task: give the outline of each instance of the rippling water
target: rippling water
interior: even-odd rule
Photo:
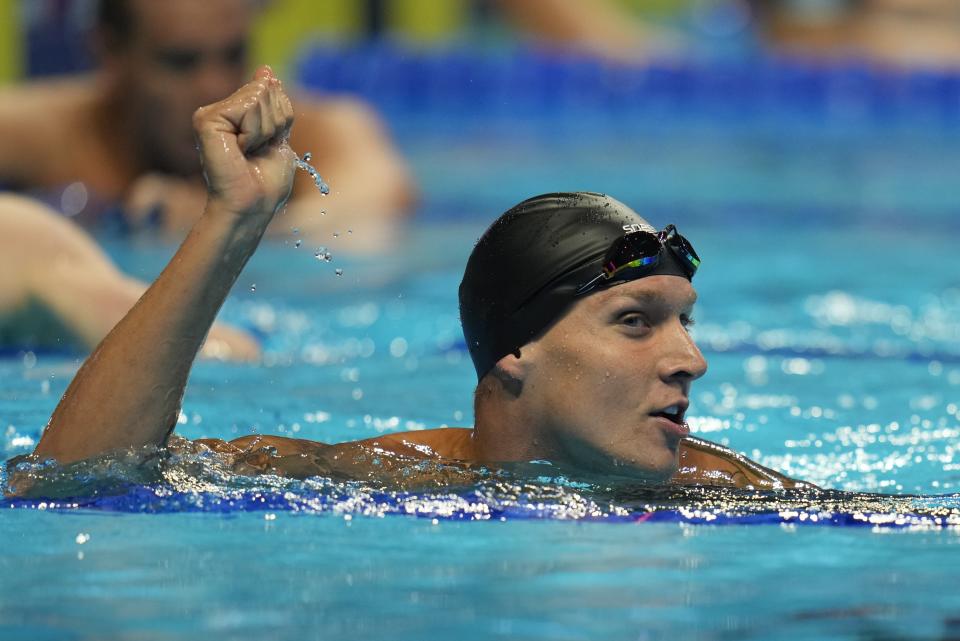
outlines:
[[[335,442],[397,430],[471,424],[472,371],[460,337],[455,294],[463,262],[485,221],[524,196],[559,188],[605,189],[659,223],[676,222],[702,254],[696,336],[710,362],[710,373],[693,387],[692,430],[825,491],[767,493],[688,489],[659,490],[559,478],[546,466],[538,477],[492,474],[458,487],[401,491],[363,481],[231,477],[209,460],[182,458],[161,477],[143,477],[118,463],[110,486],[93,492],[88,468],[71,477],[82,489],[69,499],[1,501],[0,634],[39,639],[117,636],[117,630],[138,630],[139,638],[195,638],[197,631],[232,638],[349,635],[364,638],[955,638],[960,600],[956,593],[960,464],[960,285],[955,190],[956,146],[933,137],[873,141],[707,140],[699,147],[688,136],[566,141],[574,146],[490,138],[436,141],[427,133],[407,145],[430,196],[417,225],[396,252],[367,261],[349,257],[346,234],[330,241],[333,261],[321,262],[290,244],[265,247],[252,261],[233,295],[223,318],[256,328],[265,338],[266,355],[260,367],[201,363],[194,371],[177,431],[188,438],[278,434]],[[33,351],[0,358],[0,451],[4,459],[28,452],[79,363],[78,356]],[[133,249],[111,240],[108,246],[126,270],[150,278],[173,249],[141,240]],[[502,158],[508,145],[531,169],[524,177]]]

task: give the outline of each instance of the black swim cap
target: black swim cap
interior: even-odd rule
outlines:
[[[460,314],[464,334],[479,380],[504,356],[516,351],[544,330],[574,302],[576,289],[600,273],[603,260],[612,243],[629,229],[657,232],[648,222],[624,204],[606,195],[588,192],[544,194],[524,201],[501,215],[482,236],[469,257],[459,290]],[[690,278],[669,251],[663,251],[656,270],[644,275],[669,274]]]

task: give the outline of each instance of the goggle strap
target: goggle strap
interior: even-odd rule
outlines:
[[[580,295],[592,289],[600,280],[608,278],[605,269],[592,279],[578,288],[574,294],[576,296]]]

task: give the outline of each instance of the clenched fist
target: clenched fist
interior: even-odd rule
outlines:
[[[192,120],[197,138],[210,201],[225,210],[243,216],[265,216],[269,219],[286,201],[290,193],[295,169],[295,154],[289,146],[287,139],[293,120],[293,108],[279,81],[268,66],[262,66],[256,72],[253,80],[222,101],[197,109]]]

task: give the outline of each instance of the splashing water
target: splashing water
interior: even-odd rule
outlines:
[[[960,503],[956,496],[889,495],[810,489],[757,491],[716,487],[648,486],[607,480],[569,479],[546,463],[523,463],[504,469],[468,469],[455,464],[379,452],[362,454],[346,469],[318,460],[316,469],[298,468],[304,477],[265,474],[261,450],[253,449],[232,457],[214,455],[175,435],[166,447],[108,456],[65,466],[27,456],[14,465],[22,482],[39,482],[45,499],[0,498],[0,509],[82,510],[147,513],[182,512],[232,513],[254,511],[348,514],[373,516],[400,515],[449,520],[522,520],[533,519],[729,525],[763,524],[841,526],[925,530],[960,527]],[[90,536],[80,533],[76,544],[88,543]],[[161,454],[144,459],[142,453]],[[53,501],[58,495],[72,498]]]
[[[306,172],[312,177],[316,186],[322,195],[328,195],[330,190],[328,185],[324,181],[316,168],[309,164],[312,159],[312,152],[305,152],[302,158],[296,155],[295,160],[297,168]]]

